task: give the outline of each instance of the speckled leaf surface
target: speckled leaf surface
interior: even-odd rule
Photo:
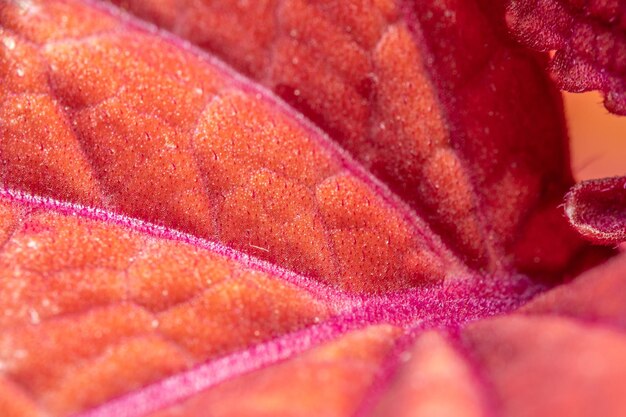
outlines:
[[[218,2],[192,1],[116,0],[116,4],[210,51],[274,92],[323,129],[335,141],[426,220],[453,251],[473,267],[488,270],[496,269],[509,255],[518,267],[540,271],[560,269],[573,249],[555,253],[550,235],[537,239],[538,229],[547,223],[559,223],[562,217],[553,210],[570,180],[559,100],[543,73],[543,64],[507,39],[502,9],[479,1],[411,2],[386,0]],[[528,137],[542,137],[541,142]]]
[[[579,238],[559,206],[572,183],[561,103],[543,70],[544,60],[507,39],[503,7],[477,2],[300,1],[214,2],[127,1],[122,4],[73,0],[0,2],[0,378],[0,409],[2,416],[330,416],[437,415],[468,416],[589,414],[602,401],[606,416],[625,406],[617,392],[626,386],[625,369],[612,365],[623,354],[624,256],[611,259]],[[582,184],[571,193],[565,209],[604,233],[623,226],[619,186],[598,204]],[[579,272],[597,262],[602,264],[576,277]],[[580,366],[581,354],[591,366]]]

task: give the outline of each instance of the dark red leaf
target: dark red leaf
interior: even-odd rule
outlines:
[[[568,91],[579,92],[597,89],[605,93],[605,106],[612,112],[626,116],[626,5],[620,0],[593,0],[589,1],[573,0],[510,0],[507,19],[511,29],[522,43],[542,51],[557,50],[550,64],[550,69],[559,86]]]

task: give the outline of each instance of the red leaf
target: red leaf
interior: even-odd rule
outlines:
[[[619,1],[539,0],[511,0],[508,11],[507,19],[511,29],[521,42],[535,49],[543,51],[557,50],[549,66],[554,78],[562,89],[574,92],[579,92],[597,89],[605,92],[605,107],[613,113],[626,115],[626,5]]]
[[[577,246],[561,251],[535,250],[537,225],[551,222],[567,228],[555,208],[571,181],[568,166],[560,105],[533,57],[501,40],[477,5],[461,2],[448,5],[453,14],[463,18],[456,25],[438,5],[431,10],[406,10],[406,19],[392,4],[390,9],[375,4],[358,6],[379,20],[377,34],[365,48],[352,39],[358,25],[346,35],[332,8],[289,2],[279,6],[283,29],[273,45],[258,49],[226,43],[231,55],[256,50],[273,76],[265,82],[279,93],[286,88],[300,91],[295,107],[312,109],[306,112],[430,224],[451,250],[474,268],[493,272],[509,262],[535,272],[556,271],[569,261]],[[206,237],[216,233],[215,224],[206,224],[208,199],[192,190],[200,180],[215,199],[221,200],[226,188],[247,176],[233,169],[218,175],[215,170],[234,156],[198,143],[206,135],[243,134],[231,118],[219,125],[194,124],[198,117],[208,117],[223,101],[209,102],[231,75],[219,76],[197,57],[173,58],[175,44],[161,41],[146,49],[142,36],[130,41],[116,21],[108,19],[83,30],[90,42],[56,42],[45,48],[43,60],[53,66],[49,85],[74,127],[66,133],[68,142],[80,142],[88,164],[93,164],[96,184],[84,184],[83,201],[89,202],[90,194],[106,194],[109,207]],[[262,229],[244,238],[239,222],[260,222],[240,218],[257,214],[237,213],[219,206],[213,210],[229,212],[225,239],[256,255],[276,259],[277,248]],[[272,19],[259,19],[253,6],[239,10],[236,4],[206,11],[207,23],[194,19],[205,30],[232,31],[232,20],[246,27],[250,21],[269,31]],[[25,179],[14,170],[22,164],[11,164],[6,175],[15,186],[55,197],[71,198],[76,194],[58,193],[59,181],[47,172],[25,184]],[[144,5],[166,11],[179,10],[182,16],[197,16],[196,10],[157,2]],[[320,181],[340,169],[336,163],[324,162],[325,170],[308,177],[309,184]],[[159,159],[158,149],[166,132],[171,144],[179,148],[169,150],[168,162]],[[351,251],[352,236],[336,236],[338,251]],[[54,167],[48,144],[42,144],[48,153],[31,162]],[[472,37],[458,36],[459,25],[481,28]],[[553,247],[560,234],[541,233],[541,241]],[[300,261],[312,256],[325,256],[323,248],[312,246],[313,255],[292,254]],[[150,122],[127,124],[128,117],[138,119],[147,114],[157,117]],[[128,137],[140,137],[143,149],[125,144]],[[359,93],[362,80],[372,78],[366,95]],[[274,153],[274,170],[289,164]],[[110,60],[116,64],[94,72],[98,62]],[[323,274],[318,267],[303,265],[302,272]],[[190,139],[199,167],[199,174],[188,151]],[[420,24],[427,39],[422,46],[417,41]],[[303,155],[310,155],[301,143],[292,144]],[[328,30],[315,30],[317,20],[325,22]],[[356,54],[349,60],[337,45]],[[167,63],[153,69],[157,55]],[[322,162],[312,156],[308,170]],[[446,47],[440,47],[439,38],[451,38]],[[477,48],[477,56],[463,53],[468,48]],[[421,23],[412,15],[433,17]],[[54,15],[43,27],[55,27]],[[288,267],[295,262],[281,254]],[[361,21],[364,33],[373,28]],[[155,172],[161,173],[158,183],[152,178]],[[43,152],[29,149],[34,158]],[[295,53],[302,64],[294,66]],[[73,168],[89,172],[88,166]],[[249,200],[244,194],[232,198]],[[272,178],[257,178],[260,184]],[[237,200],[223,204],[242,205]],[[332,276],[330,265],[322,266]],[[328,143],[325,137],[313,141]],[[248,160],[252,165],[266,162]],[[266,4],[266,14],[274,10]],[[339,16],[350,15],[346,9]]]
[[[73,2],[50,2],[24,14],[16,7],[4,7],[4,25],[14,47],[8,52],[7,74],[25,73],[8,85],[4,104],[3,155],[2,177],[6,186],[79,203],[103,207],[200,236],[219,240],[231,246],[326,282],[356,291],[383,292],[461,274],[467,269],[416,214],[318,131],[278,101],[195,50],[188,50],[171,38],[150,33],[112,11]],[[63,16],[75,16],[66,27],[58,27]],[[29,53],[30,62],[19,59]],[[440,263],[448,265],[444,273]]]
[[[428,2],[344,1],[219,2],[214,5],[160,1],[124,2],[134,12],[223,57],[255,81],[246,79],[200,49],[107,5],[84,0],[17,0],[0,4],[0,292],[0,415],[11,416],[276,415],[389,415],[445,408],[455,415],[482,415],[517,409],[507,377],[536,384],[517,368],[537,357],[537,375],[559,374],[568,390],[580,381],[580,374],[568,374],[571,358],[551,368],[546,362],[561,345],[579,337],[577,324],[505,315],[541,291],[605,256],[580,240],[557,207],[572,182],[560,99],[542,72],[540,60],[506,39],[502,7],[467,1]],[[604,342],[611,357],[621,353],[616,335],[591,335],[588,341],[601,357]],[[542,338],[556,328],[558,343],[519,347],[536,322]],[[522,350],[512,368],[496,366],[507,348]],[[520,398],[558,413],[535,389]],[[599,384],[626,380],[619,374],[600,374]],[[597,310],[578,306],[583,320]],[[590,356],[586,338],[575,349]],[[588,274],[611,273],[613,263]],[[599,315],[610,323],[611,308]],[[597,303],[576,295],[582,305]],[[581,393],[582,405],[592,402]]]

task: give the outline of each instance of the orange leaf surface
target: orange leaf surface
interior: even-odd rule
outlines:
[[[571,180],[559,101],[541,70],[541,59],[516,46],[506,37],[500,7],[483,6],[481,1],[410,2],[356,0],[228,2],[192,1],[114,0],[124,8],[216,54],[268,88],[312,120],[427,221],[456,254],[471,266],[492,271],[508,256],[523,270],[555,271],[566,263],[574,248],[561,252],[552,251],[554,234],[537,239],[537,229],[548,223],[561,223],[561,216],[553,210]],[[538,239],[545,242],[545,247],[537,246]],[[541,136],[541,141],[528,139]]]

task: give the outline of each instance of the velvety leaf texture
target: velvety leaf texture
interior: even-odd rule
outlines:
[[[614,244],[624,240],[624,178],[597,180],[576,185],[560,207],[572,181],[565,124],[558,92],[544,73],[545,58],[523,49],[507,36],[504,6],[485,1],[275,0],[225,2],[156,0],[98,2],[87,0],[0,0],[0,417],[349,416],[621,416],[626,406],[626,336],[626,257],[585,242],[575,230],[597,242]]]
[[[536,49],[544,51],[556,51],[550,63],[550,69],[559,86],[567,91],[578,92],[597,89],[603,91],[605,95],[604,103],[608,110],[617,114],[626,115],[626,4],[621,0],[511,0],[508,11],[507,20],[512,30],[520,41]]]
[[[626,176],[585,181],[575,186],[567,196],[565,210],[572,225],[584,236],[599,243],[611,244],[626,241]]]
[[[496,18],[484,12],[485,4],[473,1],[420,2],[368,1],[305,1],[217,2],[127,0],[115,2],[142,18],[153,22],[214,53],[276,93],[319,126],[431,225],[452,251],[475,268],[493,271],[508,257],[521,268],[543,271],[560,269],[574,249],[554,252],[554,237],[543,234],[544,247],[538,245],[537,233],[546,224],[561,224],[562,216],[554,210],[570,180],[560,104],[535,58],[506,40],[500,11]],[[527,139],[540,136],[541,142]]]

